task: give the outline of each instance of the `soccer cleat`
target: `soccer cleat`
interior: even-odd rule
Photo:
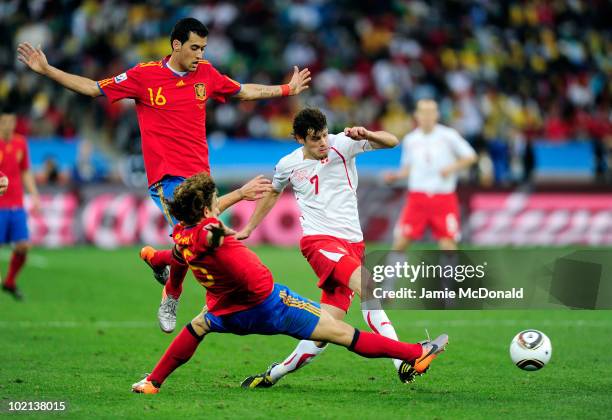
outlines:
[[[16,287],[9,287],[4,284],[2,284],[2,291],[3,291],[11,295],[14,299],[18,301],[22,301],[23,299],[23,295],[20,290]]]
[[[279,363],[273,363],[267,370],[266,372],[254,376],[250,376],[243,380],[241,384],[241,388],[270,388],[277,382],[272,380],[271,374],[271,370]]]
[[[140,381],[132,385],[132,392],[136,393],[149,394],[155,394],[159,393],[159,387],[154,385],[151,381],[147,380],[148,374],[146,374],[144,378]]]
[[[442,334],[432,341],[421,342],[424,351],[420,357],[411,362],[403,361],[398,370],[398,374],[401,381],[405,383],[412,382],[416,377],[426,373],[431,363],[438,355],[444,351],[448,342],[448,334]]]
[[[166,294],[165,287],[162,294],[162,298],[157,314],[159,322],[160,327],[163,332],[169,333],[173,332],[176,326],[176,314],[179,300],[170,295]]]
[[[165,285],[169,277],[170,273],[170,269],[167,265],[160,268],[153,265],[151,261],[156,251],[152,246],[146,246],[141,249],[139,256],[152,269],[154,273],[154,277],[160,284]]]
[[[402,383],[409,383],[413,381],[415,377],[413,369],[411,364],[407,361],[403,361],[398,369],[398,374],[399,378]],[[430,342],[430,338],[427,332],[428,338],[429,339],[420,341],[417,343],[423,346]]]

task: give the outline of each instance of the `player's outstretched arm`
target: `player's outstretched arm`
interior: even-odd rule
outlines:
[[[267,193],[272,189],[270,180],[265,178],[263,175],[258,175],[245,184],[240,188],[229,193],[219,198],[219,209],[221,213],[228,208],[242,200],[253,201],[261,199]]]
[[[478,158],[475,154],[467,157],[460,158],[450,165],[446,167],[441,170],[441,176],[448,176],[451,174],[468,168],[477,162]]]
[[[278,200],[281,193],[272,188],[257,204],[254,212],[245,227],[235,235],[237,239],[245,239],[249,237],[252,232],[261,222],[274,206]]]
[[[26,42],[18,45],[18,60],[25,64],[32,70],[57,82],[63,86],[78,93],[93,97],[101,96],[101,92],[97,85],[96,81],[80,76],[64,72],[54,67],[49,64],[45,55],[40,47],[36,48]]]
[[[410,171],[410,167],[407,165],[401,167],[398,171],[394,172],[387,172],[383,174],[383,178],[386,183],[392,183],[398,180],[408,178]]]
[[[363,127],[348,127],[344,129],[344,134],[354,140],[368,140],[373,149],[391,148],[396,147],[399,143],[397,137],[392,134],[385,131],[370,131]]]
[[[310,87],[308,85],[311,79],[309,69],[307,68],[299,70],[297,66],[294,66],[294,72],[292,78],[288,84],[280,85],[242,84],[240,92],[234,96],[241,100],[253,100],[271,98],[283,96],[290,96],[297,95]]]
[[[32,202],[32,209],[34,213],[38,213],[40,210],[40,198],[33,173],[29,170],[22,171],[22,180],[23,184],[30,195]]]

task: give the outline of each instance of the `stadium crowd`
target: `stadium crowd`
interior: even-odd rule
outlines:
[[[503,159],[529,165],[526,151],[531,140],[541,138],[561,142],[576,138],[592,141],[601,164],[612,145],[612,127],[610,107],[612,96],[612,33],[606,17],[612,15],[612,4],[606,0],[442,1],[398,1],[366,2],[311,0],[260,1],[217,1],[189,5],[167,0],[138,4],[124,0],[76,1],[9,1],[0,4],[0,99],[8,97],[19,103],[21,114],[18,131],[34,136],[83,136],[120,153],[139,153],[137,120],[129,100],[113,105],[102,99],[92,102],[26,70],[16,61],[15,46],[23,41],[41,45],[51,63],[62,69],[98,80],[121,72],[138,62],[158,59],[170,53],[168,35],[176,19],[192,15],[207,24],[211,31],[205,57],[221,70],[240,82],[272,83],[288,75],[293,65],[310,68],[314,76],[310,93],[285,101],[243,102],[236,101],[208,106],[208,138],[222,137],[290,138],[292,114],[304,104],[323,108],[329,116],[330,131],[358,122],[371,128],[387,130],[401,137],[414,126],[410,114],[417,98],[434,97],[439,101],[443,122],[455,127],[477,148],[497,159],[495,150],[502,148]]]

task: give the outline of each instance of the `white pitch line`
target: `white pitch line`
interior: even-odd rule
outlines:
[[[582,319],[574,320],[541,320],[507,319],[503,320],[489,319],[472,320],[468,319],[454,319],[452,320],[417,320],[411,323],[412,326],[421,327],[425,327],[435,325],[460,328],[507,326],[519,326],[540,327],[544,326],[563,327],[583,327],[612,328],[612,320],[586,320]],[[31,321],[0,321],[0,329],[23,328],[42,328],[59,329],[82,328],[94,328],[152,329],[157,328],[157,323],[150,321],[98,321],[94,322],[72,321],[45,321],[41,322]]]
[[[21,328],[55,328],[59,329],[82,328],[90,328],[94,329],[99,328],[115,328],[136,329],[153,328],[157,326],[157,323],[149,321],[99,321],[93,322],[71,321],[45,321],[41,322],[31,321],[17,321],[13,322],[5,321],[0,321],[0,329]]]

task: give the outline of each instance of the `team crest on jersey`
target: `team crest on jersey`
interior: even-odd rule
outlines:
[[[201,100],[203,100],[202,101],[206,99],[206,88],[204,83],[197,83],[195,84],[194,85],[195,91],[195,95],[196,99]]]
[[[118,84],[126,80],[127,80],[128,77],[126,73],[124,72],[114,77],[114,82]]]
[[[309,179],[309,170],[307,169],[300,169],[296,171],[293,171],[290,177],[295,183],[300,183],[305,181]]]

